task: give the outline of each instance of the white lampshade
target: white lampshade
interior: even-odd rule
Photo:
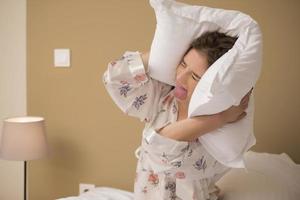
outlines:
[[[5,119],[3,125],[2,137],[1,141],[0,150],[0,158],[8,160],[31,160],[38,159],[48,154],[48,145],[46,137],[44,118],[40,117],[33,117],[27,116],[25,117],[18,117]]]

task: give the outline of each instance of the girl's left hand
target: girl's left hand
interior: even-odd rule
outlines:
[[[240,120],[246,116],[246,114],[245,110],[247,109],[251,93],[252,93],[252,88],[243,98],[238,106],[232,106],[226,110],[220,113],[225,123],[232,123]]]

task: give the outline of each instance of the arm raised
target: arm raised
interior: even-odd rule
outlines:
[[[251,91],[245,95],[241,101],[240,105],[236,106],[232,106],[226,110],[222,112],[216,114],[210,115],[206,115],[189,118],[184,119],[173,123],[166,126],[156,131],[162,135],[169,138],[180,141],[192,141],[204,134],[212,131],[222,127],[223,126],[228,123],[233,123],[245,117],[246,115],[245,109],[248,107],[249,99],[252,91]]]

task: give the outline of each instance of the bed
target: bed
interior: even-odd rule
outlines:
[[[221,189],[221,200],[300,200],[300,165],[295,163],[286,153],[279,154],[261,153],[250,151],[246,153],[245,161],[247,165],[247,170],[241,169],[233,169],[218,181],[217,184]],[[134,195],[130,192],[114,188],[106,187],[98,187],[78,196],[60,198],[56,200],[132,200]]]

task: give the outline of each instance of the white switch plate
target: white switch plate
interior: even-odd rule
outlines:
[[[54,49],[54,66],[57,67],[70,67],[70,49]]]
[[[81,194],[90,190],[96,187],[95,186],[94,184],[90,184],[80,183],[79,186],[79,194]]]

